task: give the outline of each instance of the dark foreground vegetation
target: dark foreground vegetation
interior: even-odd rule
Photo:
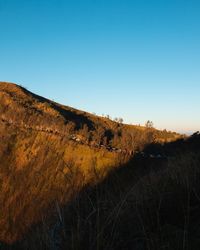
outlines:
[[[43,222],[33,227],[22,241],[6,248],[2,247],[2,249],[70,249],[91,250],[95,249],[152,250],[158,250],[162,249],[175,250],[200,250],[200,244],[200,135],[197,133],[187,139],[181,140],[163,145],[157,144],[148,145],[144,150],[146,157],[139,154],[133,157],[127,164],[112,171],[104,180],[93,186],[86,186],[69,202],[65,205],[61,207],[55,202],[54,207],[54,215],[50,217],[44,218]],[[155,154],[155,150],[163,157],[154,158],[150,156]],[[98,180],[98,173],[96,177]]]

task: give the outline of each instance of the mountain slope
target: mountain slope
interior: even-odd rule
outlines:
[[[56,204],[63,204],[78,192],[82,186],[98,181],[105,177],[109,171],[127,161],[131,155],[138,151],[143,149],[145,145],[154,142],[162,142],[175,140],[181,136],[175,133],[159,131],[155,129],[120,124],[109,119],[100,117],[59,104],[34,94],[19,86],[11,83],[0,82],[0,241],[11,243],[22,238],[25,232],[34,224],[41,221],[53,211]]]

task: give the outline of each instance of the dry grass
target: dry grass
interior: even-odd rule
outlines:
[[[127,163],[130,158],[129,152],[143,149],[147,143],[163,141],[176,140],[180,135],[164,131],[120,124],[105,118],[98,117],[85,112],[61,105],[33,94],[16,85],[0,82],[0,89],[0,241],[11,243],[22,238],[33,225],[43,222],[43,229],[46,230],[45,218],[50,216],[55,209],[55,203],[61,207],[81,190],[89,184],[95,185],[107,177],[111,170],[115,169],[120,165]],[[95,200],[98,204],[94,211],[89,209],[86,220],[91,232],[95,227],[96,234],[92,240],[96,239],[94,249],[101,249],[108,236],[114,240],[115,230],[111,229],[113,235],[105,236],[103,228],[122,213],[127,202],[125,198],[124,188],[118,176],[113,185],[117,185],[120,201],[115,198],[116,193],[111,190],[111,196],[102,196],[101,192],[107,193],[96,188]],[[76,231],[83,230],[81,223],[81,215],[77,218],[72,216],[77,224],[72,225],[73,230],[71,235],[72,249],[80,249],[83,232]],[[83,138],[80,144],[68,138],[72,133]],[[125,150],[123,154],[107,150],[108,146]],[[104,214],[100,216],[101,211],[104,211],[104,205],[108,207],[108,222]],[[98,141],[98,147],[91,146]],[[79,210],[82,205],[75,203]],[[49,238],[45,233],[44,239]],[[102,228],[102,221],[106,222]],[[92,205],[94,199],[90,198]],[[99,147],[100,144],[107,147]],[[95,223],[93,213],[96,217]],[[115,220],[114,224],[119,223]]]

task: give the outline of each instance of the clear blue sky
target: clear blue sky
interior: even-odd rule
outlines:
[[[31,91],[67,105],[99,114],[109,114],[113,117],[123,117],[126,123],[144,124],[147,119],[152,120],[156,127],[179,131],[194,131],[200,129],[200,0],[79,0],[0,0],[0,80],[18,83],[24,85]]]

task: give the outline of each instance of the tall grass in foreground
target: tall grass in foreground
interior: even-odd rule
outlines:
[[[61,249],[72,250],[109,250],[114,249],[133,250],[199,250],[200,246],[200,185],[199,181],[200,173],[200,153],[188,153],[177,155],[163,164],[163,161],[151,162],[145,162],[141,160],[134,160],[125,166],[116,170],[109,174],[107,178],[100,182],[101,177],[98,172],[94,171],[92,179],[97,180],[96,185],[84,187],[79,193],[75,190],[74,198],[71,202],[62,207],[55,201],[53,205],[54,207],[54,216],[45,218],[41,224],[33,228],[32,230],[18,246],[18,249],[28,249],[32,250],[47,249],[57,250]],[[161,168],[154,168],[156,164]],[[145,168],[145,172],[140,170]]]

